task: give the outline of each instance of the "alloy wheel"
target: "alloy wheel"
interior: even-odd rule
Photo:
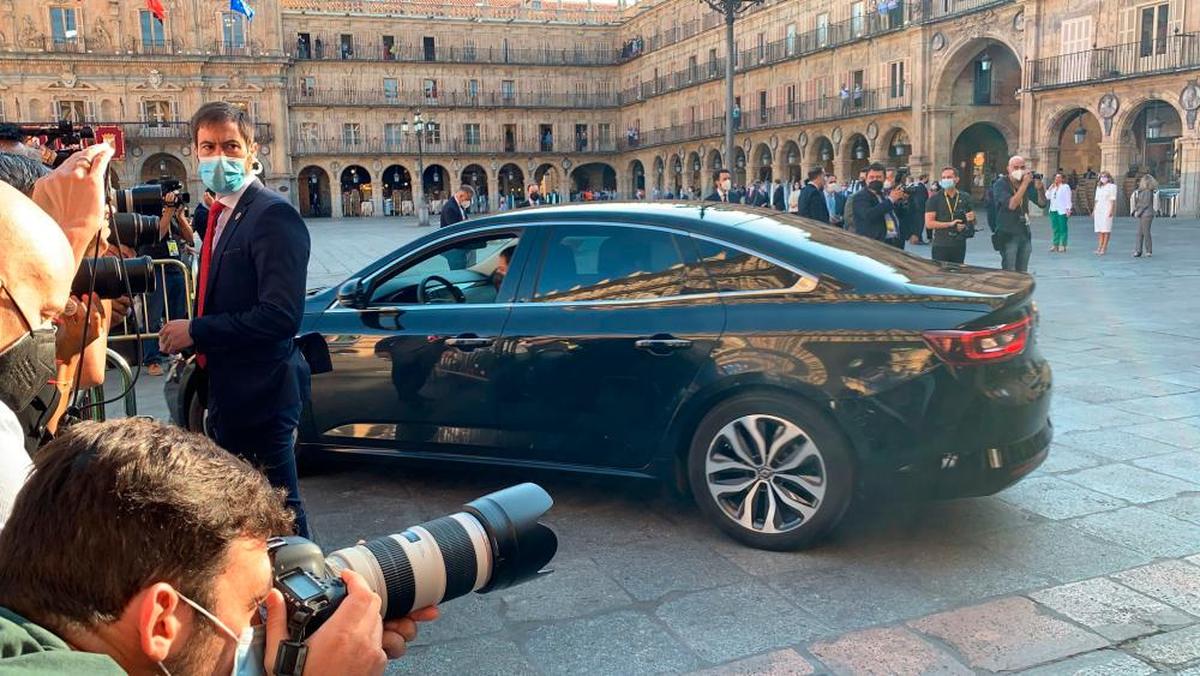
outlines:
[[[726,424],[710,442],[705,458],[705,476],[708,489],[715,503],[727,517],[749,531],[766,534],[777,534],[791,531],[812,520],[823,504],[827,483],[825,461],[818,447],[805,431],[786,419],[770,415],[755,414],[740,417]]]

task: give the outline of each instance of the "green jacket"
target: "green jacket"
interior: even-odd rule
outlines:
[[[125,673],[111,658],[106,655],[77,651],[72,649],[60,638],[48,630],[5,608],[0,607],[0,673],[6,676],[13,674],[28,676],[43,674],[85,674],[98,676],[121,675]]]

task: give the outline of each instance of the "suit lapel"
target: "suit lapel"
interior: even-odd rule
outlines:
[[[256,179],[247,189],[232,210],[230,217],[212,253],[213,258],[210,264],[210,270],[206,286],[206,298],[211,299],[212,290],[220,269],[223,256],[244,216],[251,204],[264,188]]]

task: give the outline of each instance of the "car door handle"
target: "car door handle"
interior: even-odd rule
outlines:
[[[640,339],[635,342],[636,348],[656,353],[663,353],[691,348],[694,343],[690,340],[673,338],[671,337],[654,337],[656,338]]]
[[[475,349],[489,347],[495,343],[494,339],[488,338],[481,338],[471,334],[466,334],[446,339],[445,343],[448,347],[452,347],[464,351],[470,351]]]

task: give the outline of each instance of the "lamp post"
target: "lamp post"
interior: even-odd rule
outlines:
[[[734,25],[736,17],[749,9],[756,4],[760,4],[763,0],[705,0],[706,4],[724,16],[725,22],[725,37],[727,57],[725,67],[725,126],[724,149],[725,157],[732,159],[734,150],[734,97],[735,50]]]
[[[416,136],[418,151],[417,178],[421,183],[422,187],[421,197],[416,207],[419,227],[425,227],[429,226],[429,213],[425,196],[423,182],[424,171],[423,162],[423,140],[426,124],[421,112],[418,110],[414,112],[411,125],[406,119],[401,125],[401,132],[406,135],[411,132]]]

